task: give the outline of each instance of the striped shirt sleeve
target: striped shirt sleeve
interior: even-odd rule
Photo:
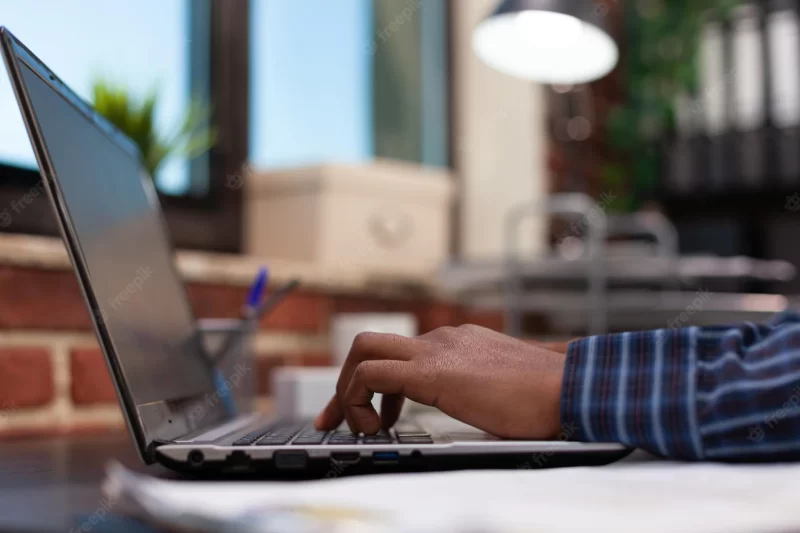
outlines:
[[[800,456],[800,315],[786,312],[766,324],[747,323],[731,326],[677,328],[589,337],[569,343],[561,397],[561,416],[564,427],[576,428],[572,435],[575,440],[622,443],[668,457],[698,460],[773,460]]]

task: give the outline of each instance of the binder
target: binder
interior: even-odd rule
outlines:
[[[737,147],[730,155],[738,160],[736,185],[748,188],[760,188],[766,175],[765,144],[765,70],[762,31],[760,24],[760,8],[754,4],[745,4],[738,7],[734,12],[731,25],[732,69],[728,77],[728,88],[733,91],[732,114],[732,125],[735,132],[734,137]]]
[[[726,164],[725,135],[729,127],[727,109],[728,96],[726,95],[729,85],[726,66],[727,53],[724,36],[724,24],[718,21],[709,21],[704,27],[701,38],[700,101],[703,114],[703,136],[698,139],[698,172],[702,179],[700,186],[704,189],[720,190],[724,188],[726,179]]]
[[[671,138],[666,142],[666,163],[667,189],[670,193],[679,194],[691,193],[696,186],[697,174],[693,159],[695,139],[697,128],[696,124],[697,118],[702,112],[702,107],[698,98],[685,93],[679,94],[674,104],[676,120],[676,130]]]
[[[783,188],[790,187],[800,182],[800,23],[797,3],[782,3],[772,2],[766,18],[766,25],[769,71],[769,128],[772,133],[770,140],[774,149],[774,166],[778,180],[777,185]]]

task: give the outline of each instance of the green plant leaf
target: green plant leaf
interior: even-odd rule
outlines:
[[[209,126],[212,113],[210,107],[198,98],[192,98],[183,118],[173,133],[165,137],[159,134],[156,128],[156,112],[158,104],[158,96],[156,91],[152,90],[141,100],[134,99],[125,87],[100,79],[94,83],[92,90],[94,108],[124,133],[130,137],[140,150],[143,164],[152,177],[167,158],[173,156],[198,157],[214,146],[217,140],[216,128]]]

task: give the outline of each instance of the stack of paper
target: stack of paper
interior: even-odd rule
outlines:
[[[150,523],[185,531],[288,532],[336,531],[457,532],[606,531],[639,533],[643,531],[716,532],[787,531],[800,529],[800,465],[758,465],[746,466],[677,463],[656,461],[605,467],[544,470],[482,471],[354,477],[301,483],[164,481],[135,475],[118,465],[111,465],[104,488],[108,497],[117,500],[116,509]]]

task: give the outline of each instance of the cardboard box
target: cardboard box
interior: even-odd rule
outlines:
[[[304,168],[264,172],[250,169],[246,178],[245,213],[245,247],[248,254],[266,257],[278,257],[309,261],[332,266],[359,266],[413,273],[428,273],[439,267],[449,256],[452,205],[454,186],[449,169],[430,168],[399,162],[377,161],[361,165],[323,165]]]

